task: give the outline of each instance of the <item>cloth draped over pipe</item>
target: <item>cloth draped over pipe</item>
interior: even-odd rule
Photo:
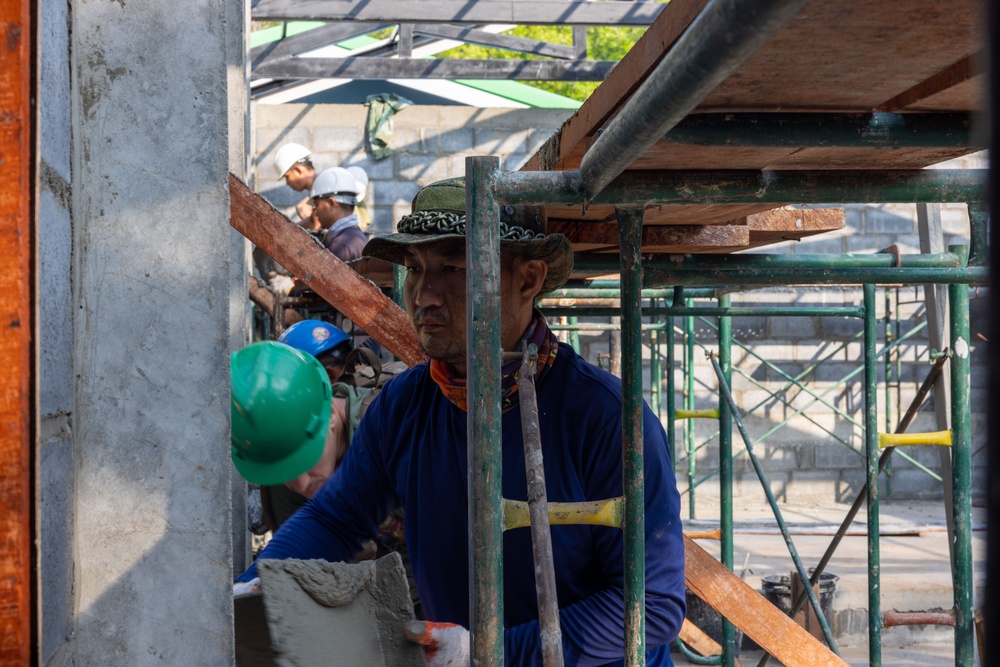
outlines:
[[[366,104],[368,111],[366,123],[367,137],[370,153],[375,161],[391,155],[392,150],[389,146],[393,131],[392,117],[397,112],[404,108],[413,104],[410,100],[393,93],[382,93],[367,97]]]

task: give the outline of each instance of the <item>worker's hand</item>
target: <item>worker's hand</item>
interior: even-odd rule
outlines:
[[[419,645],[423,648],[425,660],[428,667],[465,666],[470,663],[470,635],[468,630],[457,624],[426,621],[409,621],[404,628],[404,635],[406,639]]]
[[[247,582],[238,582],[233,584],[233,595],[236,597],[253,593],[260,592],[261,588],[259,577],[256,577]]]
[[[289,294],[295,284],[294,279],[288,276],[277,274],[272,271],[269,280],[270,289],[275,292],[285,295]]]
[[[305,198],[296,205],[295,209],[301,220],[303,225],[312,218],[314,210],[309,198]]]

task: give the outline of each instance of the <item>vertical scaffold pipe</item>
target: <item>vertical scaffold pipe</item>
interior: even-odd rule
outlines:
[[[668,435],[672,467],[677,470],[677,456],[675,417],[676,412],[675,379],[675,343],[674,320],[673,316],[667,316],[665,320],[666,329],[665,394],[668,425]]]
[[[868,551],[869,617],[869,662],[871,667],[881,667],[881,635],[882,625],[880,605],[880,570],[878,488],[879,459],[877,407],[877,365],[876,346],[877,340],[875,286],[867,283],[863,286],[864,304],[864,375],[865,383],[864,404],[865,408],[864,433],[866,447]]]
[[[503,640],[503,620],[501,421],[500,395],[502,358],[500,334],[500,287],[499,214],[492,187],[499,169],[499,160],[494,157],[470,157],[466,159],[467,189],[467,236],[466,243],[467,265],[476,267],[475,271],[467,271],[467,338],[468,410],[467,414],[469,519],[471,652],[474,665],[500,665],[504,663]]]
[[[955,664],[959,667],[972,667],[974,663],[974,647],[972,597],[973,582],[971,538],[972,534],[971,473],[970,362],[969,285],[949,285],[951,347],[952,445],[952,478],[954,537],[953,585],[955,629]]]
[[[683,403],[686,410],[694,410],[694,316],[687,316],[683,318],[684,324],[684,388]],[[689,419],[684,421],[684,440],[688,461],[688,491],[689,519],[696,519],[696,462],[694,420]]]
[[[721,563],[729,569],[733,570],[733,499],[732,412],[730,406],[723,398],[720,387],[719,398],[719,449],[720,465],[719,472],[720,497]],[[718,319],[718,359],[727,385],[731,385],[732,379],[732,317],[721,315]],[[726,619],[722,618],[722,667],[734,667],[736,654],[735,633],[734,626]],[[729,294],[724,294],[718,298],[718,306],[725,308],[731,307],[731,298]]]
[[[645,663],[645,544],[643,446],[643,421],[641,331],[642,306],[641,301],[642,274],[641,253],[641,237],[644,208],[615,208],[619,230],[621,269],[622,400],[623,404],[622,434],[623,444],[623,486],[625,502],[624,525],[624,554],[625,666],[630,667],[642,667]]]

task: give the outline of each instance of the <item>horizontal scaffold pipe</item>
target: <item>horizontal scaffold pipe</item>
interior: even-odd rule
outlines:
[[[746,269],[825,269],[900,268],[904,269],[919,268],[961,268],[964,264],[963,258],[952,252],[930,254],[909,254],[897,255],[892,253],[838,254],[834,253],[812,254],[763,254],[687,255],[660,255],[644,261],[644,268],[669,270]],[[580,271],[582,266],[616,266],[617,258],[612,255],[607,258],[590,255],[576,255],[575,271]]]
[[[692,316],[715,317],[729,316],[804,317],[822,316],[837,317],[863,317],[863,308],[859,307],[762,307],[651,307],[642,309],[642,316]],[[603,317],[620,314],[620,308],[610,307],[576,306],[559,306],[549,307],[542,304],[541,309],[544,314],[554,316]]]
[[[977,138],[971,133],[972,117],[967,113],[877,113],[713,113],[689,115],[675,126],[664,138],[670,142],[704,146],[749,147],[862,147],[888,148],[927,147],[954,148],[985,148],[985,137]]]
[[[591,201],[591,205],[720,204],[769,204],[960,203],[979,202],[984,198],[988,169],[940,169],[884,170],[784,170],[628,171],[620,176]],[[579,171],[545,171],[541,172],[502,172],[496,185],[497,199],[506,204],[581,205],[586,201]]]
[[[806,4],[808,0],[710,0],[583,156],[581,163],[585,193],[589,199],[595,196],[692,110]]]
[[[681,284],[740,286],[836,285],[859,285],[863,284],[884,285],[953,284],[986,285],[988,281],[988,272],[985,266],[968,268],[901,268],[883,269],[875,268],[853,269],[739,269],[730,270],[710,269],[698,271],[644,269],[644,283],[646,287],[662,287]]]

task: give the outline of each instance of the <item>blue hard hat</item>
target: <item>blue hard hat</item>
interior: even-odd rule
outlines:
[[[351,340],[350,336],[337,327],[319,320],[303,320],[286,329],[277,340],[290,346],[308,353],[316,357],[337,347],[342,344]]]

